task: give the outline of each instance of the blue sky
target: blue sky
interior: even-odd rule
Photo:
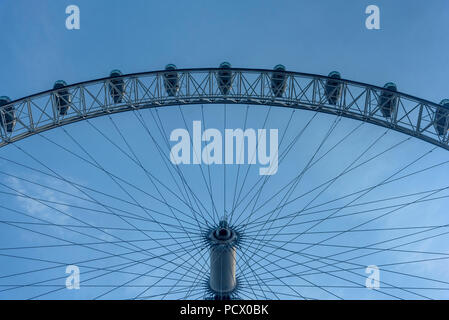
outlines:
[[[448,72],[447,54],[448,50],[449,8],[447,1],[328,1],[178,1],[174,2],[156,1],[132,1],[128,6],[119,1],[2,1],[0,34],[4,48],[0,53],[2,64],[2,92],[16,98],[50,88],[56,79],[63,78],[69,83],[102,77],[116,67],[127,73],[163,68],[169,61],[180,67],[216,66],[224,60],[230,61],[234,66],[262,68],[270,68],[279,63],[286,65],[287,69],[313,73],[326,74],[332,70],[339,70],[345,78],[381,85],[388,81],[395,81],[402,91],[439,102],[449,90],[446,79]],[[377,4],[381,11],[381,31],[366,30],[365,25],[365,7],[370,4]],[[81,30],[69,31],[65,28],[65,7],[76,3],[81,9]]]
[[[449,65],[447,57],[449,50],[449,2],[444,0],[425,1],[364,1],[360,0],[282,1],[131,1],[100,0],[90,1],[43,1],[5,0],[0,2],[0,27],[1,51],[0,94],[15,99],[52,88],[55,80],[62,79],[69,84],[107,76],[112,69],[120,69],[124,74],[163,69],[166,64],[173,63],[179,68],[216,67],[223,61],[229,61],[234,67],[269,68],[281,62],[289,70],[320,74],[338,70],[344,78],[382,86],[386,82],[395,81],[400,91],[436,102],[449,97]],[[20,143],[21,147],[37,155],[51,168],[78,183],[125,198],[121,189],[110,180],[37,136]],[[387,176],[432,147],[422,142],[414,141],[333,186],[324,196],[329,199],[366,187]],[[101,162],[152,194],[157,192],[136,168],[125,166],[127,159],[98,136],[86,122],[66,127]],[[311,186],[342,169],[366,146],[366,135],[373,139],[386,130],[369,125],[360,130],[361,134],[311,173],[294,195],[299,196]],[[17,208],[55,223],[73,223],[66,215],[72,215],[96,225],[123,226],[123,221],[90,216],[78,209],[56,204],[59,213],[31,200],[2,194],[0,203]],[[383,219],[369,226],[383,228],[390,226],[446,224],[448,220],[443,214],[448,200],[419,204],[408,215]],[[368,201],[392,195],[407,194],[444,186],[449,176],[446,168],[409,179],[407,183],[393,184],[363,200]],[[292,170],[305,165],[320,136],[308,131],[296,152],[273,179],[272,186],[262,198],[283,185]],[[68,195],[37,188],[14,177],[2,175],[0,181],[22,192],[52,201],[101,208]],[[144,127],[135,128],[135,116],[131,113],[112,117],[132,139],[140,159],[151,164],[158,150],[153,145],[141,148]],[[0,161],[1,168],[14,175],[65,190],[70,194],[84,196],[68,184],[35,172],[7,165],[6,161]],[[50,244],[49,240],[4,226],[0,247]],[[79,248],[72,251],[37,251],[28,254],[34,257],[77,261],[89,256],[89,251]],[[444,262],[416,266],[411,272],[449,281]],[[2,275],[49,265],[44,263],[33,265],[2,256]],[[81,29],[69,31],[65,27],[65,8],[72,3],[78,5],[81,12]],[[366,244],[388,238],[385,234],[375,233],[368,236],[359,235],[346,236],[333,244],[343,245]],[[382,30],[366,30],[365,25],[365,8],[371,4],[379,5]],[[91,291],[64,291],[43,298],[88,298],[101,294],[105,289],[91,288]],[[91,121],[102,131],[125,148],[110,120],[105,117]],[[19,150],[8,147],[0,151],[0,155],[48,171],[23,155]],[[26,288],[1,294],[0,298],[29,297],[51,289],[41,288]],[[160,113],[168,131],[181,124],[177,110],[167,110]],[[439,150],[410,170],[418,170],[447,159],[447,152]],[[447,251],[443,241],[432,241],[406,248],[412,250]],[[366,220],[348,217],[335,224],[322,225],[323,230],[343,229]],[[45,134],[50,138],[84,154],[58,129]],[[331,139],[329,146],[358,124],[344,119]],[[389,133],[382,144],[372,151],[371,156],[404,138],[401,134]],[[429,285],[385,273],[386,281],[405,286]],[[280,111],[268,124],[283,130],[291,111]],[[321,114],[313,128],[322,135],[335,118]],[[217,107],[207,114],[209,126],[221,127],[222,110]],[[410,255],[399,253],[394,258],[384,255],[375,260],[359,260],[363,265],[387,263]],[[163,205],[154,203],[145,194],[137,192],[135,199],[154,210],[166,210]],[[339,288],[332,292],[349,297],[386,298],[373,292],[349,293]],[[233,126],[243,126],[244,109],[232,109],[236,113],[229,120]],[[267,109],[253,112],[252,127],[259,127]],[[122,210],[135,211],[135,206],[99,197]],[[82,241],[79,236],[48,228],[47,232],[73,240]],[[314,287],[304,295],[313,297],[336,298]],[[296,128],[303,126],[312,114],[295,113]],[[130,288],[126,291],[106,296],[112,298],[136,295],[140,289]],[[201,112],[199,108],[185,113],[189,122],[200,119]],[[313,277],[312,282],[338,285],[338,279]],[[104,283],[125,282],[130,273],[112,278],[103,278]],[[40,273],[36,279],[47,279],[64,272],[60,267],[57,273]],[[195,178],[197,168],[184,168],[188,177]],[[13,213],[0,210],[4,219],[18,219]],[[358,283],[364,283],[363,277],[345,274]],[[309,235],[304,241],[318,241],[320,235]],[[205,192],[201,184],[191,184],[197,192]],[[214,168],[213,176],[220,180],[221,169]],[[16,279],[16,283],[34,281],[31,277]],[[134,272],[145,272],[145,266],[136,266]],[[290,129],[285,136],[293,138],[296,130]],[[154,171],[163,170],[163,164],[154,164]],[[326,248],[320,248],[315,254],[327,254]],[[447,297],[447,291],[441,291],[437,297]],[[148,123],[152,123],[151,113],[147,112]],[[138,278],[137,283],[143,285],[148,283]],[[108,240],[107,234],[101,234],[101,239]],[[145,222],[149,229],[155,223]],[[258,176],[250,176],[251,181],[256,181]],[[332,205],[337,207],[345,202],[337,202]],[[219,195],[224,190],[216,186]],[[392,231],[396,235],[401,235],[401,231]],[[163,134],[154,133],[163,140]],[[167,173],[161,178],[169,180]]]

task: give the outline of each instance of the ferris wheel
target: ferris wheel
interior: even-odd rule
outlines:
[[[0,297],[26,299],[342,299],[429,299],[449,297],[448,257],[449,217],[447,210],[449,203],[449,99],[435,103],[400,92],[393,82],[378,86],[347,80],[334,70],[327,76],[287,71],[281,64],[271,70],[235,68],[225,61],[217,68],[178,69],[171,63],[162,70],[125,75],[114,69],[108,77],[69,85],[61,80],[55,82],[53,89],[16,100],[0,96],[0,264]],[[78,288],[67,287],[68,267],[79,269]]]

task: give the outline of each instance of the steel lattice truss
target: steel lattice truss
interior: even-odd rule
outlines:
[[[449,109],[441,105],[402,93],[390,91],[380,87],[342,79],[333,79],[325,76],[292,72],[254,69],[226,68],[228,90],[223,90],[223,68],[202,68],[157,71],[105,78],[67,86],[60,89],[50,90],[14,101],[0,107],[0,128],[1,136],[0,147],[56,127],[90,118],[136,109],[193,104],[238,104],[269,105],[302,109],[333,114],[371,123],[396,130],[449,150],[448,124]],[[389,95],[392,104],[391,113],[382,112],[382,99],[385,94]],[[334,95],[334,101],[330,98],[328,81],[334,81],[333,89],[338,88],[338,95]],[[273,78],[282,79],[281,90],[273,88]],[[12,115],[15,123],[8,129],[8,121],[12,122]],[[115,97],[113,92],[120,92],[120,98]],[[61,104],[65,105],[66,110],[61,112]]]

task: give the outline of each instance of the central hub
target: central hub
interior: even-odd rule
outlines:
[[[235,289],[237,284],[236,279],[236,245],[238,237],[237,233],[229,227],[227,221],[222,220],[217,228],[210,231],[208,235],[208,239],[210,243],[210,274],[209,285],[210,289],[214,294],[216,299],[227,299]]]
[[[215,231],[215,238],[220,241],[220,240],[223,241],[230,239],[232,235],[232,232],[228,229],[224,228],[220,228]]]

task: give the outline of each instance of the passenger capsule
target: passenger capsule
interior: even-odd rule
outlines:
[[[342,82],[340,82],[341,76],[339,72],[335,71],[333,71],[327,76],[332,79],[327,79],[325,86],[325,94],[329,104],[336,105],[338,101],[340,98],[342,90]]]
[[[218,72],[218,83],[220,91],[223,95],[227,95],[230,91],[232,84],[232,71],[228,69],[232,68],[231,67],[231,64],[227,62],[224,62],[220,64],[220,69]]]
[[[118,70],[112,70],[110,74],[110,78],[115,78],[117,79],[111,79],[109,84],[109,90],[111,97],[113,100],[115,104],[120,103],[124,100],[123,99],[125,88],[124,80],[121,78],[117,78],[121,76],[122,76],[122,73]]]
[[[449,99],[445,99],[440,102],[440,106],[438,107],[435,113],[434,122],[434,126],[436,131],[439,136],[444,136],[448,129],[449,121]]]
[[[395,111],[397,102],[397,95],[394,93],[398,90],[395,84],[391,82],[384,84],[384,88],[388,90],[383,90],[380,96],[379,101],[379,108],[382,114],[385,118],[390,118]]]
[[[177,67],[173,64],[168,64],[165,68],[165,70],[169,71],[173,71],[164,73],[164,86],[166,91],[169,96],[175,96],[179,90],[179,76],[177,71],[175,71]]]
[[[286,77],[283,71],[285,71],[285,67],[280,64],[275,66],[273,70],[276,71],[281,71],[279,72],[274,72],[272,73],[271,82],[271,87],[273,94],[277,97],[282,97],[286,89]]]
[[[67,88],[64,88],[67,86],[66,82],[62,80],[59,80],[55,82],[53,89],[58,91],[56,91],[54,94],[56,106],[58,110],[60,116],[65,116],[67,113],[70,107],[70,105],[72,101],[72,96]]]
[[[0,125],[5,129],[7,133],[11,133],[15,127],[16,121],[15,109],[13,105],[7,105],[12,101],[8,98],[10,97],[2,96],[0,98]]]

